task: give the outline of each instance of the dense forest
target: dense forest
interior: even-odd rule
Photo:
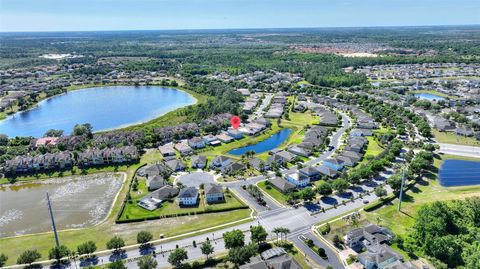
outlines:
[[[409,252],[428,256],[432,259],[436,268],[463,268],[467,269],[480,268],[480,197],[474,197],[463,200],[458,200],[446,202],[436,202],[423,206],[418,212],[413,230],[403,243],[403,247]]]

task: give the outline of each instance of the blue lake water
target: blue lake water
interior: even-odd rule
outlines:
[[[277,147],[283,143],[289,136],[290,135],[292,130],[290,129],[282,129],[282,130],[273,135],[266,139],[255,144],[235,149],[232,150],[228,152],[230,154],[239,156],[244,154],[248,151],[255,151],[258,155],[258,153],[262,153],[273,149]]]
[[[441,166],[439,170],[439,181],[442,186],[457,186],[476,185],[480,185],[480,161],[451,160],[445,160]]]
[[[196,103],[195,98],[186,92],[175,89],[156,86],[114,86],[112,87],[98,87],[73,91],[44,100],[31,110],[15,113],[0,122],[0,134],[5,134],[9,136],[28,136],[41,137],[48,129],[62,129],[66,134],[70,133],[75,124],[90,123],[95,131],[112,129],[150,120],[175,109]]]
[[[416,93],[418,94],[414,94],[414,96],[420,99],[422,99],[430,101],[436,100],[437,101],[444,100],[445,98],[438,95],[427,93]]]

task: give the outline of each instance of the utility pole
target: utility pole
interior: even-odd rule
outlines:
[[[403,195],[404,184],[405,180],[405,168],[403,168],[402,175],[401,187],[400,191],[399,200],[398,208],[398,212],[400,212],[401,208],[402,199]]]
[[[57,248],[60,246],[58,237],[55,223],[50,200],[48,192],[46,192],[46,194],[47,202],[51,219],[53,232],[54,232],[55,239]]]

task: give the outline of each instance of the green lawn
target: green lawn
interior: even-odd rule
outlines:
[[[266,181],[262,181],[257,184],[260,189],[265,192],[279,202],[283,204],[287,204],[287,196],[272,186],[269,186],[267,187]]]
[[[187,207],[180,207],[176,201],[167,201],[163,203],[161,207],[155,210],[151,211],[145,209],[137,205],[137,199],[133,199],[131,203],[127,203],[124,211],[119,220],[134,219],[140,219],[159,216],[181,214],[192,214],[200,212],[216,211],[221,210],[231,209],[240,207],[245,206],[240,200],[235,197],[230,193],[225,193],[225,203],[211,204],[207,204],[204,199],[203,194],[200,198],[199,202],[197,206]]]
[[[437,130],[433,129],[433,134],[435,138],[435,140],[439,143],[455,144],[459,145],[476,146],[480,146],[480,141],[477,140],[473,137],[467,137],[461,136],[451,132],[440,132]]]
[[[375,157],[379,155],[384,149],[380,146],[379,142],[372,136],[368,136],[370,137],[367,137],[369,144],[368,142],[367,148],[364,155],[363,159],[356,165],[359,166],[368,163],[370,159]]]

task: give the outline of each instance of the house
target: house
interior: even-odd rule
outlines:
[[[162,187],[166,186],[168,183],[162,176],[158,175],[155,176],[147,178],[146,182],[148,191],[153,191],[161,188]]]
[[[230,127],[227,131],[227,133],[230,137],[234,137],[233,138],[238,140],[239,139],[243,138],[243,133],[237,129],[231,128]]]
[[[297,172],[293,172],[295,173],[286,174],[285,177],[287,181],[291,183],[297,187],[301,187],[299,188],[306,187],[310,182],[310,178],[301,174]]]
[[[254,257],[250,259],[249,263],[240,266],[239,269],[303,269],[295,259],[288,255],[284,249],[280,247],[276,247],[267,250],[261,253],[260,257]]]
[[[35,146],[36,148],[40,146],[55,146],[58,142],[60,138],[58,137],[45,137],[41,138],[38,138],[35,142]]]
[[[191,167],[194,168],[199,168],[201,169],[206,167],[207,160],[206,156],[198,155],[196,155],[191,158]]]
[[[339,174],[337,170],[332,169],[324,165],[320,165],[322,166],[316,166],[315,169],[317,169],[321,175],[328,176],[326,177],[332,178],[336,178],[338,175]]]
[[[153,177],[159,175],[165,176],[169,176],[172,172],[172,170],[162,162],[158,162],[158,163],[153,164],[139,169],[138,174],[140,176],[144,176],[148,178]]]
[[[225,156],[218,156],[216,157],[210,161],[210,163],[209,167],[212,169],[217,168],[221,168],[228,165],[229,164],[233,162],[233,160]]]
[[[337,158],[331,158],[324,160],[323,165],[335,170],[339,171],[343,169],[344,165],[344,162],[341,160]]]
[[[222,166],[221,171],[224,174],[233,174],[244,169],[245,169],[245,165],[243,163],[239,162],[232,162],[224,166]]]
[[[179,189],[170,185],[166,185],[145,196],[140,199],[137,203],[141,207],[151,211],[156,209],[160,206],[163,201],[169,200],[176,196],[179,192]]]
[[[279,151],[281,152],[277,152],[274,156],[279,156],[282,160],[283,158],[283,162],[286,163],[294,161],[296,157],[292,154],[286,151]]]
[[[273,177],[275,178],[271,178],[267,181],[274,187],[278,190],[283,193],[287,193],[292,191],[295,190],[296,186],[283,178],[279,177]]]
[[[222,133],[216,136],[218,140],[222,142],[223,143],[229,143],[233,141],[234,139],[234,138],[225,133]]]
[[[302,175],[307,177],[311,180],[316,180],[320,178],[320,172],[312,166],[307,166],[299,170],[299,173]]]
[[[346,151],[342,151],[341,154],[342,156],[346,156],[349,157],[353,159],[357,162],[358,162],[363,158],[363,154],[362,154],[358,152],[345,150]]]
[[[193,150],[187,143],[182,141],[183,142],[176,143],[174,146],[175,149],[182,155],[188,155],[192,153],[193,151]]]
[[[219,141],[217,137],[211,134],[204,136],[203,139],[204,140],[206,144],[213,146],[217,146],[221,144],[221,142]]]
[[[225,199],[222,187],[220,186],[221,185],[208,183],[204,187],[205,198],[207,203],[214,203],[223,202],[226,200]]]
[[[292,146],[287,149],[287,151],[291,153],[299,156],[308,157],[311,155],[311,150],[310,150],[307,148],[305,148],[297,146]]]
[[[188,140],[188,145],[193,149],[198,149],[206,147],[205,142],[202,138],[198,137],[194,137]]]
[[[403,260],[403,256],[395,251],[391,247],[386,244],[380,244],[368,247],[366,252],[359,254],[358,257],[359,262],[367,269],[373,269],[402,268],[400,267],[390,267],[396,265],[401,265]]]
[[[387,229],[373,224],[369,224],[364,227],[354,229],[348,232],[345,236],[345,244],[351,248],[356,249],[362,249],[363,247],[377,244],[381,244],[389,242],[393,237],[389,230]]]
[[[350,131],[350,136],[357,136],[361,137],[366,136],[371,136],[373,135],[373,131],[370,129],[354,129]]]
[[[258,158],[250,158],[248,161],[251,167],[252,167],[258,171],[261,172],[268,170],[270,168],[268,164],[267,164],[262,160]]]
[[[458,135],[469,137],[474,135],[474,133],[471,129],[463,128],[460,127],[455,129],[455,133]]]
[[[454,130],[456,126],[449,121],[443,118],[439,117],[435,117],[433,120],[433,126],[440,131],[445,131]]]
[[[165,165],[170,168],[170,170],[174,172],[182,171],[186,168],[185,167],[184,163],[177,159],[172,159],[165,162]]]
[[[336,159],[340,161],[343,161],[343,165],[345,166],[354,167],[357,162],[352,158],[347,156],[339,155],[335,157],[337,158]]]
[[[189,206],[196,205],[198,201],[199,193],[197,188],[193,187],[187,187],[183,189],[182,189],[177,197],[177,198],[179,205],[184,206]]]
[[[172,143],[168,143],[163,145],[158,148],[163,157],[171,156],[175,156],[175,152],[174,147]]]

